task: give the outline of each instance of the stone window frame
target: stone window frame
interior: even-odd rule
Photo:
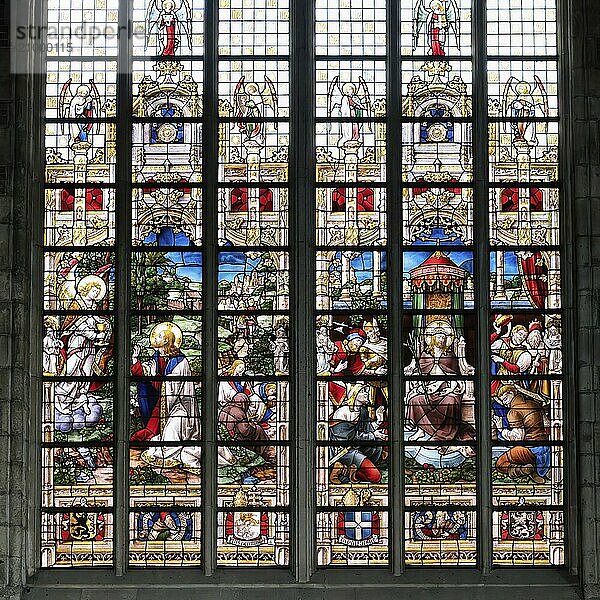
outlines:
[[[558,596],[547,596],[565,598],[576,588],[575,576],[580,562],[578,523],[582,517],[578,512],[576,439],[569,439],[567,445],[571,475],[567,477],[569,485],[569,521],[575,525],[570,531],[570,550],[567,556],[568,569],[504,569],[491,572],[466,569],[421,569],[402,574],[370,569],[368,573],[349,570],[311,575],[307,565],[296,565],[295,575],[265,571],[229,570],[204,575],[167,570],[147,570],[135,573],[111,573],[87,570],[76,573],[72,570],[37,572],[35,553],[38,515],[35,508],[39,478],[39,450],[34,443],[26,444],[22,458],[17,444],[11,444],[11,457],[15,457],[14,464],[30,464],[24,475],[27,481],[28,520],[20,554],[28,558],[22,562],[22,570],[35,594],[43,590],[60,590],[64,586],[87,588],[102,588],[107,585],[120,586],[192,588],[221,591],[233,583],[240,588],[246,585],[255,589],[281,585],[283,589],[307,591],[302,597],[321,597],[323,586],[347,591],[349,585],[363,589],[366,595],[376,581],[383,589],[396,590],[398,585],[422,589],[424,585],[444,589],[457,584],[477,587],[487,584],[501,587],[512,582],[514,577],[527,573],[527,586],[556,587],[561,589]],[[562,103],[561,134],[564,151],[562,160],[563,186],[563,223],[571,224],[570,191],[572,187],[571,116],[570,82],[567,75],[570,58],[570,41],[563,26],[561,59]],[[16,138],[29,141],[17,150],[17,156],[27,161],[25,168],[30,174],[36,171],[30,166],[39,164],[39,159],[31,157],[35,154],[36,110],[42,97],[40,77],[17,79],[17,96],[20,100],[21,114],[16,116],[23,129],[16,134]],[[34,282],[41,279],[35,256],[39,257],[40,243],[35,236],[31,243],[34,259],[30,264],[25,255],[18,261],[25,273],[25,282],[31,283],[30,311],[33,315],[40,302],[40,294]],[[567,293],[564,300],[566,317],[565,337],[570,340],[570,348],[575,352],[574,277],[571,270],[563,266],[564,286]],[[577,427],[575,404],[577,388],[574,369],[566,378],[565,396],[571,398],[565,430]],[[30,368],[25,367],[24,385],[21,389],[23,396],[31,400],[31,406],[35,407],[39,380]],[[29,202],[28,211],[36,225],[35,198],[40,198],[40,180],[32,176],[23,196]],[[564,265],[573,265],[570,227],[563,226]],[[30,415],[29,441],[34,442],[38,437],[32,416],[35,411],[22,406],[22,413]],[[31,340],[41,339],[39,325],[31,318]],[[307,20],[299,16],[296,32],[307,30]],[[27,352],[33,365],[39,350],[33,345]],[[310,539],[298,537],[296,546],[310,546]],[[562,2],[563,13],[570,13],[569,2]],[[352,573],[352,584],[347,582],[348,573]],[[43,22],[33,17],[32,23]],[[21,362],[16,370],[24,368]],[[307,271],[313,267],[307,263]]]

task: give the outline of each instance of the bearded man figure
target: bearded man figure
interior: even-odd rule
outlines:
[[[532,481],[539,484],[544,483],[551,464],[551,448],[543,443],[549,440],[548,428],[545,423],[543,406],[533,398],[525,396],[514,384],[507,384],[500,387],[496,393],[499,402],[508,409],[506,417],[507,427],[501,418],[494,418],[498,438],[510,442],[539,442],[539,446],[529,445],[525,446],[517,445],[512,445],[497,458],[496,467],[499,472],[513,478],[527,477]]]
[[[415,382],[409,390],[405,401],[407,424],[416,430],[409,439],[413,441],[424,439],[435,441],[472,441],[475,437],[474,427],[463,419],[462,402],[466,390],[464,382],[453,380],[435,380],[427,382]],[[462,337],[458,344],[459,358],[453,350],[455,335],[450,324],[442,320],[434,320],[426,327],[424,333],[425,349],[405,370],[406,375],[462,375],[461,360],[465,361],[465,343]],[[449,450],[448,446],[439,448],[441,452]]]
[[[187,359],[180,349],[182,338],[182,331],[175,323],[166,322],[155,325],[150,334],[150,343],[155,352],[148,361],[139,361],[140,346],[133,347],[131,371],[132,375],[151,377],[157,378],[149,382],[141,382],[137,383],[140,416],[145,427],[132,435],[132,440],[147,440],[158,444],[142,452],[140,459],[149,464],[160,467],[179,467],[192,473],[200,473],[200,463],[201,451],[199,446],[160,446],[161,442],[195,441],[200,439],[200,417],[193,381],[179,379],[193,376]],[[169,380],[170,376],[178,380]]]
[[[466,344],[464,338],[460,338],[457,343],[458,357],[453,348],[455,336],[452,326],[446,321],[441,319],[430,322],[425,329],[424,334],[425,347],[419,356],[414,356],[412,362],[405,369],[405,375],[456,375],[461,374],[461,358],[464,362]]]

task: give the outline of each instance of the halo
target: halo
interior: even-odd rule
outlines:
[[[342,93],[349,95],[356,93],[356,87],[354,83],[350,82],[347,82],[342,85]]]
[[[454,331],[451,325],[446,321],[441,319],[437,319],[432,321],[426,326],[425,331],[425,335],[432,335],[436,330],[442,329],[446,335],[454,339],[455,335]]]
[[[163,322],[154,326],[150,333],[150,342],[152,346],[155,346],[156,341],[156,337],[160,334],[165,331],[171,331],[174,336],[174,343],[177,348],[181,348],[182,339],[183,337],[181,329],[175,324],[171,322]]]
[[[89,275],[84,277],[78,282],[77,286],[77,290],[80,295],[81,293],[81,289],[85,286],[93,283],[99,286],[101,291],[96,300],[102,300],[105,296],[107,291],[107,287],[105,281],[100,277],[96,275]]]

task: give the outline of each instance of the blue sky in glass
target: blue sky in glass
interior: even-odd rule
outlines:
[[[155,232],[151,232],[142,242],[146,245],[173,246],[188,246],[192,245],[187,235],[183,232],[174,232],[171,227],[164,227],[157,235]]]
[[[178,278],[188,277],[193,282],[198,283],[202,283],[202,255],[198,252],[167,252],[166,256],[175,268],[175,271]]]
[[[504,270],[505,278],[514,276],[519,274],[518,260],[515,252],[504,252]],[[490,268],[491,272],[496,272],[496,252],[490,252]]]
[[[359,282],[372,279],[373,275],[373,252],[366,251],[350,261],[352,267],[357,280]],[[386,253],[381,251],[381,267],[382,271],[385,271],[387,266],[386,261]],[[336,259],[341,259],[342,253],[341,251],[336,253]]]
[[[251,273],[259,264],[263,258],[262,254],[252,259],[242,252],[222,252],[218,254],[219,270],[219,281],[232,281],[238,275],[244,273]]]

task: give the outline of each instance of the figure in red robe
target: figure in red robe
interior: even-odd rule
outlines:
[[[150,0],[147,12],[147,24],[146,47],[153,46],[157,48],[157,54],[164,56],[174,56],[185,47],[184,54],[192,51],[191,28],[191,10],[188,0]]]
[[[456,45],[459,49],[459,30],[458,11],[455,0],[418,0],[415,10],[413,25],[413,51],[417,51],[423,25],[426,29],[426,37],[428,48],[428,54],[434,56],[446,56],[446,49],[449,31],[453,32]]]
[[[365,366],[360,351],[367,338],[365,331],[359,327],[351,330],[343,341],[334,341],[335,349],[330,360],[331,367],[330,371],[332,375],[338,375],[342,376],[349,375],[359,375],[363,373]],[[332,402],[336,405],[340,404],[345,393],[345,387],[335,382],[329,382],[328,390]]]

